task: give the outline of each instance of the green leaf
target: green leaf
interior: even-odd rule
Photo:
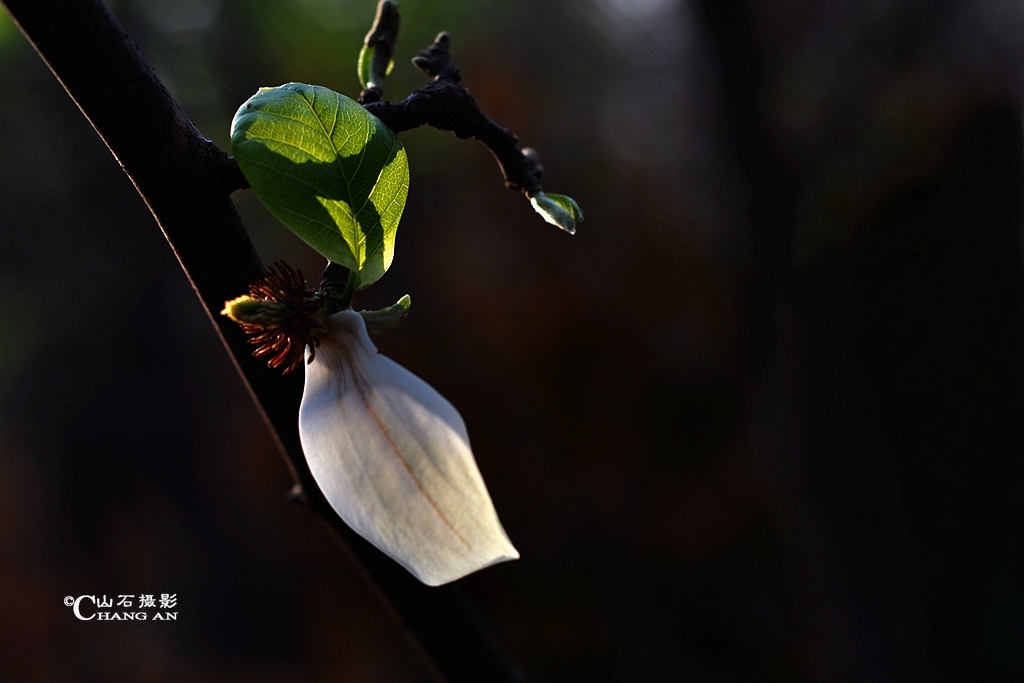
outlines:
[[[406,200],[409,178],[407,158],[403,147],[394,133],[354,101],[327,88],[291,82],[276,88],[263,88],[239,108],[231,125],[232,153],[257,196],[283,224],[328,259],[359,273],[361,289],[380,279],[392,262],[396,231]]]
[[[364,310],[358,312],[366,324],[368,333],[372,335],[377,335],[395,328],[401,323],[408,314],[411,303],[411,297],[407,294],[394,304],[382,309],[371,311]]]
[[[564,209],[570,212],[575,222],[579,223],[583,221],[583,214],[577,203],[571,198],[567,196],[558,194],[546,193],[547,198],[553,201],[559,205]]]
[[[568,196],[539,192],[530,199],[533,208],[548,222],[571,234],[575,234],[577,222],[583,222],[583,215],[577,203]]]

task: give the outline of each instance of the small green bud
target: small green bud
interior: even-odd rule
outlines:
[[[254,325],[267,329],[279,327],[289,319],[290,315],[288,307],[279,303],[255,298],[247,295],[243,295],[225,303],[225,308],[220,312],[236,323],[247,325]]]
[[[568,196],[540,192],[530,198],[532,206],[547,222],[552,224],[571,234],[575,233],[577,223],[582,222],[583,215],[577,203]]]
[[[373,25],[364,40],[364,45],[360,52],[357,65],[358,74],[363,88],[375,88],[383,90],[385,80],[394,66],[393,56],[400,22],[399,4],[390,0],[383,0],[378,4],[377,12]]]
[[[406,295],[393,305],[385,308],[373,311],[358,311],[365,323],[369,333],[375,335],[388,331],[398,326],[407,315],[411,304],[410,295]]]
[[[359,54],[357,68],[360,81],[364,89],[372,87],[383,90],[385,79],[391,72],[394,66],[394,61],[390,56],[386,49],[380,46],[363,46]]]

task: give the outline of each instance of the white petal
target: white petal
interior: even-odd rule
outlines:
[[[441,585],[493,564],[520,557],[502,528],[471,451],[464,422],[456,409],[433,388],[405,368],[377,352],[358,313],[348,310],[333,315],[312,364],[308,364],[299,421],[301,442],[311,472],[332,507],[349,526],[428,585]]]

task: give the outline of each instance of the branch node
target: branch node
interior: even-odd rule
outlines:
[[[435,39],[434,43],[426,49],[419,52],[417,56],[412,59],[413,65],[425,72],[435,81],[445,81],[457,83],[462,79],[458,68],[451,64],[450,51],[450,38],[447,32],[441,32]]]
[[[228,195],[237,190],[241,190],[250,189],[250,184],[243,174],[234,157],[232,156],[227,156],[227,160],[224,166],[220,186],[224,194]]]
[[[382,93],[379,88],[371,86],[365,89],[361,92],[357,101],[359,104],[364,105],[379,102],[382,97]]]
[[[521,150],[524,157],[532,163],[536,171],[537,177],[539,178],[543,172],[544,168],[537,150],[531,147],[526,147]]]

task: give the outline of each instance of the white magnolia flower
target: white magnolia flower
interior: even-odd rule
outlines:
[[[455,408],[426,382],[379,352],[368,336],[362,316],[349,309],[331,315],[311,363],[307,364],[299,422],[301,442],[311,472],[332,507],[349,526],[429,586],[447,583],[488,566],[520,557],[502,527],[474,459],[463,420]]]

